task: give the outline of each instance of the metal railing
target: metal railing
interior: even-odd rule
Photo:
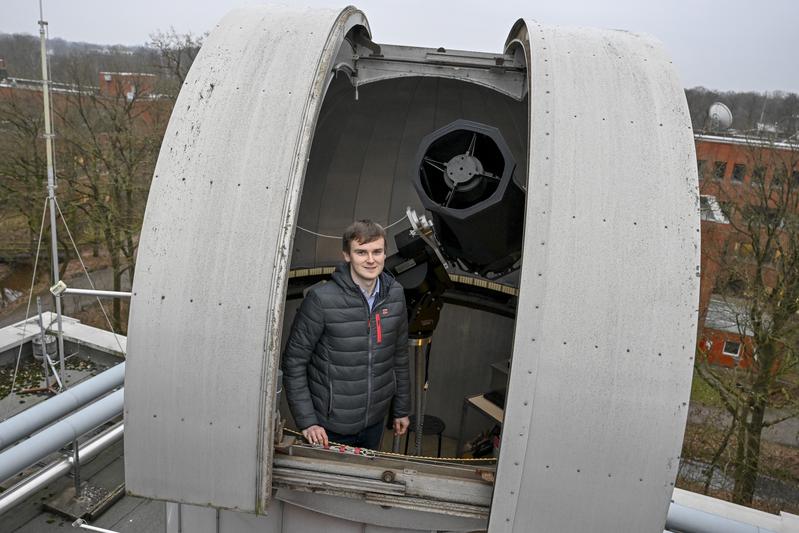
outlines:
[[[124,401],[124,389],[120,389],[78,411],[35,434],[25,441],[0,453],[0,480],[5,480],[40,460],[57,451],[68,443],[75,441],[78,437],[121,414]]]
[[[66,474],[74,468],[74,457],[70,455],[51,463],[32,475],[24,479],[4,492],[0,496],[0,515],[5,513],[60,477]],[[83,444],[78,451],[78,462],[86,462],[94,458],[101,452],[122,438],[125,426],[120,422]]]

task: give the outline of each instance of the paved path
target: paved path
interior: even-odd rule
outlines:
[[[62,299],[63,313],[68,316],[77,312],[93,304],[96,305],[96,299],[92,297],[81,297],[66,295]],[[112,290],[113,284],[112,269],[106,268],[89,273],[96,288],[100,290]],[[8,313],[0,315],[0,328],[25,320],[27,303],[23,302],[20,306]],[[37,294],[41,296],[42,306],[42,311],[55,311],[53,298],[47,289]],[[84,274],[66,280],[69,287],[87,289],[91,287]],[[131,290],[127,275],[123,276],[122,291]],[[31,302],[30,317],[36,313],[35,295]],[[111,299],[102,299],[103,303],[110,314]]]
[[[764,440],[772,442],[795,447],[799,447],[799,417],[795,416],[794,417],[774,425],[765,429],[763,433]],[[689,410],[689,422],[699,424],[711,423],[721,428],[729,426],[731,419],[731,415],[722,409],[718,408],[692,404]],[[766,418],[769,420],[780,418],[785,415],[777,410],[767,410]]]

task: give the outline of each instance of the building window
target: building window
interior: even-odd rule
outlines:
[[[714,164],[714,168],[713,177],[718,180],[723,180],[726,170],[727,162],[717,161]]]
[[[742,279],[734,278],[727,281],[725,285],[724,294],[733,297],[744,297],[746,289],[746,284]],[[748,243],[743,243],[740,249],[744,253],[747,247],[748,247],[750,257],[752,252],[752,246]]]
[[[751,185],[761,185],[763,184],[766,172],[766,167],[762,165],[756,165],[753,169],[751,179]]]
[[[744,179],[744,176],[746,172],[746,166],[743,164],[735,164],[733,168],[732,174],[731,178],[734,183],[743,183]]]
[[[704,173],[706,172],[707,162],[706,160],[698,160],[697,163],[698,179],[703,181],[704,177]]]
[[[779,165],[774,171],[771,184],[773,188],[781,188],[784,182],[787,175],[787,168],[783,165]]]
[[[740,354],[741,344],[740,342],[730,341],[729,340],[724,342],[723,351],[724,355],[732,356],[737,358]]]

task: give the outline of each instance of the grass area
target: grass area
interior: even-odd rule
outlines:
[[[5,319],[20,309],[25,309],[29,296],[29,290],[32,267],[27,264],[6,264],[0,263],[0,275],[7,286],[12,278],[14,278],[13,288],[19,290],[23,293],[21,297],[9,304],[0,307],[0,319]],[[83,245],[81,254],[83,262],[90,273],[96,271],[109,268],[111,263],[109,256],[102,248],[97,256],[93,255],[91,247]],[[74,280],[78,280],[82,283],[85,277],[81,263],[74,257],[66,264],[62,262],[63,272],[62,277],[70,286]],[[50,274],[46,265],[42,265],[42,258],[37,273],[37,281],[33,289],[34,294],[47,294],[47,290],[50,286]],[[100,320],[95,317],[89,317],[89,323],[103,329],[108,329],[104,319]],[[110,302],[105,303],[110,308]],[[35,309],[35,302],[32,307]]]
[[[28,252],[28,244],[30,237],[26,219],[21,215],[14,212],[9,212],[0,210],[0,249],[6,249],[13,252]]]
[[[700,404],[704,406],[723,408],[724,406],[717,391],[709,385],[695,372],[694,372],[691,390],[691,394],[690,399],[691,403]]]
[[[759,470],[761,474],[776,478],[799,485],[799,448],[789,446],[764,440],[761,443],[761,452]],[[686,431],[683,446],[682,457],[707,462],[711,460],[723,438],[723,430],[708,424],[697,424],[689,423],[686,427]],[[735,461],[733,454],[736,446],[736,435],[733,434],[720,462],[729,465]]]
[[[13,230],[20,231],[27,230],[27,224],[24,216],[15,210],[6,210],[0,209],[0,230],[7,231]]]
[[[779,480],[795,487],[799,487],[799,448],[762,440],[759,469],[760,475]],[[704,463],[711,463],[725,432],[711,423],[699,424],[688,423],[686,429],[681,458]],[[794,513],[799,512],[799,501],[792,505],[783,501],[775,502],[764,500],[755,500],[753,507],[771,512],[781,510]],[[735,461],[736,435],[732,435],[728,446],[718,461],[722,471],[726,470],[728,475],[732,475],[732,469]],[[678,479],[677,487],[702,493],[702,486],[694,481]],[[711,491],[709,495],[729,501],[731,495],[723,491]]]

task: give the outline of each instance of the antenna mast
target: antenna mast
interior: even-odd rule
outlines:
[[[44,20],[43,13],[42,0],[39,0],[40,16],[39,25],[42,74],[42,79],[47,167],[47,187],[50,216],[52,269],[53,284],[57,284],[59,280],[59,266],[57,242],[55,188],[56,190],[53,148],[53,136],[51,120],[51,107],[49,89],[49,74],[47,64],[46,35],[46,27],[48,23]],[[57,335],[58,343],[59,367],[61,383],[65,384],[65,369],[63,335],[61,295],[55,295],[55,301],[58,331]]]

